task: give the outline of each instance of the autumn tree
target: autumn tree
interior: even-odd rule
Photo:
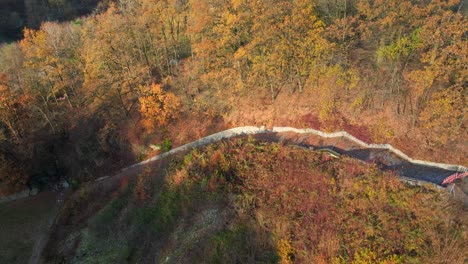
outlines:
[[[327,23],[331,23],[335,20],[345,18],[350,14],[351,14],[353,9],[355,0],[317,0],[315,1],[318,11],[319,9],[320,17]]]
[[[68,105],[73,108],[75,104],[73,96],[76,90],[81,86],[83,79],[83,67],[80,57],[81,42],[80,29],[77,25],[71,24],[66,24],[44,23],[39,31],[29,29],[25,29],[25,38],[21,41],[20,46],[25,57],[25,67],[35,72],[36,79],[30,82],[37,82],[37,88],[42,89],[41,96],[43,96],[45,101],[53,100],[56,101],[57,97],[64,97]]]
[[[186,45],[187,39],[183,34],[184,30],[184,22],[182,17],[177,13],[176,8],[166,1],[155,3],[143,1],[121,1],[116,4],[111,4],[107,11],[97,15],[87,20],[84,26],[84,55],[86,73],[85,84],[86,89],[98,105],[106,104],[109,109],[115,105],[129,118],[138,101],[139,92],[138,87],[155,81],[159,82],[166,76],[170,75],[173,67],[177,61],[188,53]]]
[[[396,115],[411,115],[414,124],[418,112],[421,107],[419,100],[428,100],[427,93],[414,88],[417,83],[430,83],[430,74],[424,75],[417,73],[419,66],[424,62],[427,51],[425,42],[430,40],[425,29],[430,21],[446,14],[454,15],[461,1],[456,0],[444,1],[402,1],[388,0],[380,1],[358,0],[347,2],[347,15],[331,21],[325,34],[328,39],[337,45],[339,53],[337,63],[346,68],[353,68],[360,75],[364,85],[360,94],[365,96],[372,104],[366,104],[374,109],[391,108]],[[433,24],[429,34],[450,30]],[[363,100],[363,96],[353,99],[356,104]]]
[[[249,29],[249,25],[253,17],[248,14],[248,1],[189,1],[187,31],[191,41],[192,55],[186,63],[190,63],[190,79],[194,80],[194,85],[199,93],[202,89],[224,93],[227,87],[231,91],[235,91],[242,86],[242,82],[246,79],[241,76],[246,72],[243,63],[232,56],[237,50],[248,42],[249,37],[248,33]]]
[[[5,126],[6,130],[2,132],[4,136],[11,141],[19,141],[23,137],[26,132],[27,128],[24,121],[27,121],[28,109],[30,101],[30,97],[27,95],[18,91],[13,91],[14,88],[10,86],[8,82],[7,75],[3,73],[0,73],[0,124]]]
[[[297,90],[302,91],[313,67],[318,68],[327,64],[332,46],[329,42],[321,36],[325,25],[317,16],[312,1],[235,1],[223,3],[199,1],[192,3],[193,18],[190,23],[189,31],[193,36],[193,50],[206,73],[201,74],[201,79],[206,76],[224,88],[228,82],[232,87],[237,87],[239,82],[244,83],[250,87],[262,86],[268,90],[273,101],[283,86],[290,86],[292,91]],[[199,16],[200,12],[205,14],[202,20]]]
[[[466,93],[462,87],[451,87],[451,89],[446,89],[435,92],[418,118],[427,134],[427,138],[432,141],[428,144],[433,145],[445,144],[458,138],[465,132],[467,123],[466,114],[467,110],[466,103]]]
[[[13,44],[4,45],[0,46],[0,72],[5,75],[2,78],[2,84],[5,85],[7,84],[15,89],[21,89],[26,86],[23,66],[24,58],[22,51],[17,43],[11,43]]]
[[[166,125],[168,121],[177,117],[177,116],[180,111],[180,100],[172,93],[164,91],[160,84],[151,84],[153,85],[141,87],[142,95],[139,99],[140,105],[140,113],[142,116],[142,120],[143,124],[147,129],[151,130],[158,126]]]
[[[413,109],[413,116],[418,119],[431,139],[443,144],[450,140],[456,139],[466,128],[466,113],[467,109],[466,98],[466,84],[468,80],[468,72],[466,66],[468,62],[468,42],[464,31],[468,24],[466,18],[460,14],[447,11],[439,15],[434,15],[427,19],[421,29],[422,46],[421,62],[424,68],[413,70],[406,75],[411,92]]]
[[[115,5],[111,5],[107,11],[92,18],[86,21],[83,27],[83,41],[84,43],[83,56],[85,64],[85,80],[84,85],[88,95],[98,107],[103,104],[107,109],[113,108],[118,109],[117,113],[122,112],[129,117],[131,111],[137,100],[136,91],[136,87],[141,83],[149,79],[149,69],[138,60],[138,50],[129,36],[130,25]]]
[[[85,101],[78,91],[83,82],[83,65],[80,58],[81,42],[81,32],[78,25],[68,24],[45,23],[39,30],[25,29],[24,34],[24,38],[19,45],[24,57],[23,66],[24,70],[22,74],[24,78],[22,88],[26,93],[34,98],[34,102],[30,106],[40,119],[44,120],[47,125],[54,133],[63,129],[70,120],[69,118],[64,118],[64,114],[70,109],[80,109],[83,105]]]
[[[21,163],[15,156],[15,145],[21,142],[25,132],[25,127],[23,123],[27,120],[27,107],[28,99],[26,95],[11,90],[13,88],[9,86],[7,76],[5,73],[0,73],[0,195],[8,195],[25,188],[28,178],[27,180],[26,174]]]

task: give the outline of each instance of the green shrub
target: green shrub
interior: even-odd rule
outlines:
[[[172,148],[172,143],[170,139],[168,138],[166,138],[163,145],[163,148],[165,152],[170,151]]]
[[[112,231],[113,225],[118,217],[123,208],[127,205],[129,198],[129,194],[127,193],[121,197],[116,198],[111,201],[107,206],[100,210],[96,216],[92,220],[90,224],[91,230],[94,235],[103,237],[108,235]]]
[[[209,259],[208,263],[247,263],[252,260],[254,260],[258,263],[278,263],[279,257],[274,247],[264,241],[260,240],[258,232],[244,224],[238,224],[230,229],[224,229],[213,236],[208,244],[206,253],[211,254],[207,258]]]
[[[80,183],[79,179],[73,178],[75,179],[73,179],[70,181],[71,187],[75,190],[76,190],[80,187]]]

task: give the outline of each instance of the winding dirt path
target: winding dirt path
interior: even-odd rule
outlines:
[[[63,203],[67,190],[63,190],[59,193],[58,193],[56,197],[57,201],[55,204],[54,208],[53,208],[47,221],[46,231],[44,231],[40,237],[36,242],[34,246],[30,257],[28,263],[31,264],[35,264],[39,263],[40,256],[48,240],[50,232],[57,216],[60,209]]]

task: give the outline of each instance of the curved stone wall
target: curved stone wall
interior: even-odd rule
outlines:
[[[383,161],[384,168],[395,171],[403,180],[412,184],[422,184],[431,183],[440,186],[444,179],[457,172],[464,172],[468,171],[466,167],[460,165],[440,163],[412,159],[401,151],[388,144],[368,144],[358,139],[345,131],[328,133],[313,129],[299,129],[291,127],[274,127],[270,130],[263,127],[246,126],[229,129],[204,137],[138,163],[129,166],[121,170],[120,172],[158,160],[177,153],[186,151],[225,139],[247,135],[267,135],[275,142],[287,140],[295,144],[315,149],[329,149],[340,154],[347,155],[360,160],[367,161],[379,160]],[[16,194],[10,197],[0,197],[0,202],[14,200],[18,198]],[[99,181],[110,177],[106,176],[96,179]],[[26,196],[30,196],[29,192]]]
[[[302,136],[292,140],[290,135],[288,139],[293,141],[297,144],[318,149],[325,148],[359,159],[366,161],[374,160],[378,158],[384,161],[384,166],[388,169],[394,170],[397,174],[406,179],[410,178],[414,181],[422,183],[431,183],[440,185],[445,178],[454,173],[468,171],[466,167],[460,165],[440,163],[412,159],[401,151],[388,144],[368,144],[356,138],[350,134],[344,131],[328,133],[312,129],[300,129],[289,127],[274,127],[270,131],[264,127],[245,126],[230,129],[207,136],[178,147],[166,152],[125,168],[122,171],[154,161],[158,160],[176,153],[185,151],[219,141],[221,140],[244,135],[256,135],[263,134],[273,136],[274,141],[284,140],[287,134],[296,134]],[[314,137],[321,138],[318,143],[308,143],[308,137]]]

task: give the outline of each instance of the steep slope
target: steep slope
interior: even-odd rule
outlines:
[[[249,138],[225,141],[150,164],[135,177],[129,175],[111,178],[82,188],[65,204],[42,258],[44,263],[159,263],[210,263],[295,262],[300,263],[315,262],[354,263],[386,261],[390,263],[424,262],[441,263],[448,260],[452,263],[463,263],[465,256],[463,252],[467,242],[467,212],[448,201],[444,194],[429,186],[406,186],[390,173],[380,171],[377,167],[348,158],[334,158],[327,154],[293,146],[263,142]]]

